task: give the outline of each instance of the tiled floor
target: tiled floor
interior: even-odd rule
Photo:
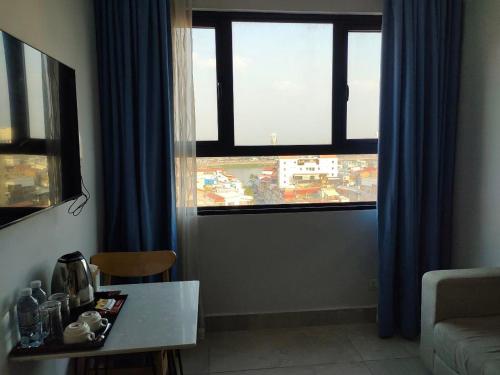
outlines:
[[[375,324],[356,324],[301,328],[209,333],[206,339],[199,342],[197,348],[182,352],[185,375],[200,375],[220,373],[231,375],[429,375],[418,358],[418,343],[399,338],[378,339]]]

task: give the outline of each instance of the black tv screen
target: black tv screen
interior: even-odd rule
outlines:
[[[0,227],[36,212],[78,197],[82,194],[75,77],[75,71],[69,67],[0,30]]]

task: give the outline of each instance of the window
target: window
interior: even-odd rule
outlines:
[[[193,43],[193,81],[195,96],[195,116],[197,140],[204,141],[218,141],[218,122],[217,118],[218,114],[217,105],[217,87],[215,45],[215,28],[195,28],[192,33]]]
[[[235,209],[289,209],[347,207],[374,207],[377,191],[377,152],[380,67],[381,16],[344,16],[193,12],[193,64],[197,142],[197,197],[201,213],[218,206]]]

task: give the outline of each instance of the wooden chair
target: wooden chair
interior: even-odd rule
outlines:
[[[134,252],[111,252],[99,253],[90,257],[90,263],[98,266],[101,276],[101,285],[110,285],[112,277],[146,277],[161,274],[163,281],[170,281],[170,270],[176,261],[176,252],[169,250],[164,250],[160,251]],[[155,372],[163,375],[168,366],[167,352],[163,351],[156,353],[154,360]],[[174,364],[180,369],[178,373],[182,374],[182,365],[179,351],[173,351]],[[178,362],[174,363],[177,358]]]
[[[111,277],[144,277],[162,274],[162,281],[170,281],[170,275],[169,270],[175,263],[176,259],[176,255],[175,251],[166,250],[162,251],[134,252],[114,252],[98,253],[90,258],[90,263],[98,266],[101,273],[101,283],[108,286],[111,282]]]

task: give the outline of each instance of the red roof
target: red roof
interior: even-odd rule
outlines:
[[[319,192],[320,188],[321,187],[311,187],[307,188],[296,188],[295,191],[298,194],[311,194]]]
[[[217,194],[210,192],[206,192],[204,196],[212,200],[217,203],[224,203],[225,201],[225,199],[221,196]]]

